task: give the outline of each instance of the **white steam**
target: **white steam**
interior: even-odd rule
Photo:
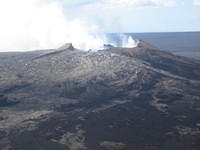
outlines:
[[[123,35],[121,36],[121,40],[122,42],[121,47],[131,48],[132,47],[137,47],[138,43],[139,45],[139,40],[135,39],[134,40],[131,36]]]
[[[86,50],[89,49],[97,48],[105,43],[105,36],[101,33],[103,33],[97,26],[93,25],[89,25],[82,22],[76,18],[69,20],[65,14],[62,5],[58,2],[53,1],[49,1],[44,3],[38,0],[0,0],[0,19],[1,17],[0,26],[0,51],[30,50],[56,48],[70,41],[77,48]]]
[[[47,0],[41,2],[40,0],[0,0],[0,51],[22,51],[42,49],[48,49],[57,48],[61,46],[66,43],[73,43],[74,47],[84,50],[95,49],[93,50],[101,49],[105,43],[111,43],[106,38],[106,36],[102,30],[98,26],[89,24],[77,18],[69,19],[67,15],[64,11],[61,1]],[[125,35],[121,37],[122,47],[134,47],[137,45],[137,41],[133,40],[130,36],[129,38]]]
[[[125,34],[115,34],[110,36],[109,35],[109,40],[108,40],[111,45],[119,47],[130,48],[137,47],[140,42],[138,39],[134,39],[132,36]]]

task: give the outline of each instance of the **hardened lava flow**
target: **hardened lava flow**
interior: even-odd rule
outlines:
[[[72,44],[67,44],[57,49],[38,51],[15,53],[0,53],[0,149],[5,150],[110,150],[199,150],[200,144],[200,67],[199,61],[192,60],[165,52],[146,42],[140,41],[136,47],[130,48],[125,48],[115,47],[109,44],[105,45],[106,49],[94,52],[92,51],[82,51],[74,48]]]

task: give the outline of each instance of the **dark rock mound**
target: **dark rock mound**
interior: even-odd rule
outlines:
[[[199,120],[200,116],[200,72],[199,63],[182,57],[178,57],[170,53],[164,52],[144,41],[140,41],[137,47],[133,48],[127,48],[111,47],[106,50],[102,50],[95,52],[89,52],[77,50],[73,48],[72,44],[66,44],[57,50],[52,50],[45,52],[34,52],[14,54],[6,56],[1,56],[0,63],[0,147],[1,150],[68,150],[110,150],[108,149],[131,150],[199,150],[200,144],[200,124]],[[13,105],[18,100],[19,104]]]
[[[67,43],[57,49],[58,50],[75,50],[75,49],[72,44],[73,43]]]
[[[113,52],[119,53],[130,57],[139,59],[151,64],[154,68],[161,69],[171,73],[175,75],[181,76],[187,78],[198,80],[200,79],[200,72],[196,70],[200,70],[200,63],[197,61],[193,61],[189,59],[180,56],[176,56],[171,53],[159,50],[158,48],[144,41],[140,41],[140,42],[137,47],[133,48],[113,48],[112,51]]]

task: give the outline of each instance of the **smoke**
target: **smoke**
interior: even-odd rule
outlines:
[[[125,48],[137,47],[138,43],[139,45],[139,40],[135,39],[134,39],[130,36],[128,36],[124,34],[123,33],[120,37],[121,41],[121,46],[119,47],[127,47]]]
[[[112,43],[107,38],[103,30],[98,27],[98,26],[79,19],[80,18],[69,18],[64,9],[61,1],[47,0],[42,1],[38,0],[0,0],[0,16],[1,20],[0,25],[0,51],[23,51],[43,49],[48,49],[57,48],[61,46],[66,43],[73,43],[74,47],[84,50],[95,49],[101,49],[105,43]],[[132,38],[124,35],[121,39],[122,47],[133,47],[137,44]]]
[[[105,41],[105,36],[103,32],[95,25],[88,24],[82,21],[77,18],[69,19],[64,12],[62,4],[56,1],[48,1],[42,2],[38,0],[19,0],[15,1],[11,0],[0,0],[0,16],[1,20],[0,25],[0,51],[17,51],[41,49],[45,49],[56,48],[66,43],[67,42],[71,42],[77,48],[86,50],[100,47]]]
[[[138,39],[135,39],[131,36],[127,34],[109,34],[107,40],[108,38],[107,42],[108,40],[108,44],[110,44],[116,47],[120,47],[129,48],[137,47],[140,42]]]

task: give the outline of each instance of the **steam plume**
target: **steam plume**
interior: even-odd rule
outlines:
[[[105,43],[110,43],[103,31],[98,26],[84,22],[78,18],[69,19],[69,18],[64,11],[61,2],[58,1],[46,0],[42,2],[39,0],[19,0],[15,1],[11,0],[0,0],[0,16],[1,20],[0,27],[0,51],[18,51],[56,48],[66,43],[73,43],[74,47],[84,50],[95,49],[101,49]],[[123,47],[133,47],[137,44],[132,38],[123,35],[121,41]]]
[[[124,35],[124,33],[121,37],[122,44],[121,47],[128,47],[126,48],[136,47],[138,45],[139,41],[140,40],[134,39],[130,36]]]
[[[103,33],[97,26],[88,24],[80,21],[78,18],[70,19],[65,15],[62,5],[58,2],[52,1],[46,2],[44,3],[38,0],[19,0],[15,1],[11,0],[0,0],[0,16],[1,20],[0,29],[0,51],[19,50],[28,50],[43,49],[56,48],[63,44],[67,42],[71,42],[76,48],[83,49],[91,49],[99,47],[105,42],[105,37]]]

